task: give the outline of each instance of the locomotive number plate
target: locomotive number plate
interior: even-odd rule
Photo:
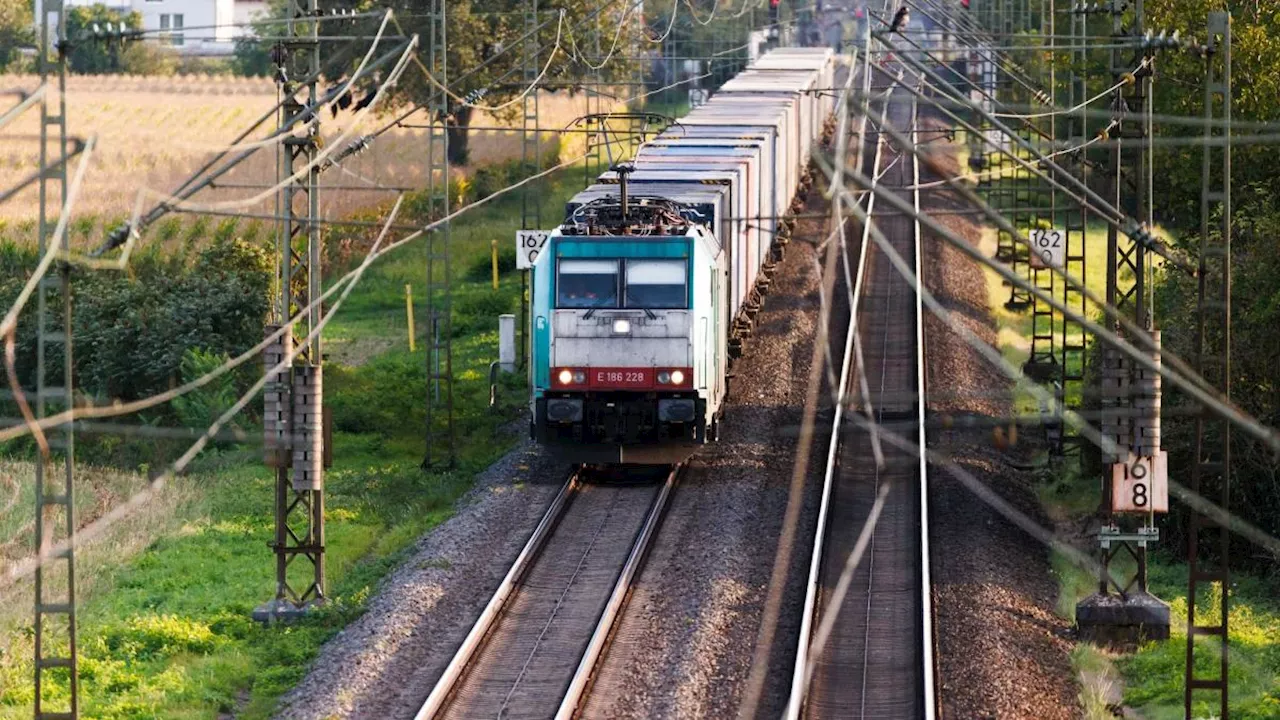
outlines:
[[[597,368],[591,370],[590,383],[591,387],[606,388],[629,388],[642,389],[651,387],[653,381],[652,370],[644,368]]]

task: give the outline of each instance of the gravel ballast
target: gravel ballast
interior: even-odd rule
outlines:
[[[384,580],[366,613],[326,643],[306,678],[283,699],[277,716],[291,720],[328,720],[332,718],[412,718],[541,518],[568,473],[568,467],[548,459],[529,443],[524,443],[478,476],[474,487],[459,502],[456,514],[420,539],[405,562]]]
[[[730,396],[718,444],[707,446],[694,460],[676,493],[596,678],[582,717],[595,719],[726,718],[737,714],[747,684],[788,498],[819,313],[820,275],[815,244],[823,239],[824,222],[802,219],[773,283],[743,357],[734,365]],[[816,512],[816,490],[825,456],[824,409],[809,470],[805,502],[786,581],[779,621],[769,657],[769,672],[758,717],[777,717],[786,700]],[[813,192],[806,212],[825,210],[826,202]]]
[[[1070,659],[1071,623],[1053,613],[1058,589],[1050,568],[1047,549],[965,488],[942,467],[930,467],[930,490],[933,599],[936,619],[938,676],[943,718],[1052,720],[1078,717],[1077,689]],[[1011,412],[1011,381],[942,321],[926,311],[925,326],[929,410],[933,416],[975,414],[1007,418]],[[982,266],[939,238],[926,233],[922,250],[925,283],[954,318],[991,346],[997,343],[997,328],[989,313],[987,288]],[[1011,459],[1024,456],[1026,447],[1002,448],[989,430],[931,432],[930,448],[951,458],[1023,513],[1047,526],[1028,474],[1010,466]],[[977,246],[982,229],[973,216],[937,215],[939,222]],[[925,192],[921,199],[924,210],[960,208],[963,202],[948,192]],[[945,162],[954,166],[954,146],[934,143]],[[947,127],[946,123],[933,118],[926,127]]]

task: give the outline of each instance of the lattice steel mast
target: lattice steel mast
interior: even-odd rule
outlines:
[[[1231,107],[1231,18],[1226,11],[1209,12],[1204,107],[1206,123],[1202,167],[1201,221],[1195,370],[1229,403],[1231,399]],[[1229,528],[1193,511],[1189,519],[1188,544],[1189,573],[1184,701],[1185,718],[1192,719],[1195,691],[1217,692],[1218,718],[1228,718]],[[1231,451],[1230,423],[1202,409],[1196,420],[1195,457],[1191,475],[1191,492],[1208,495],[1216,489],[1219,508],[1230,510]],[[1217,590],[1218,601],[1216,623],[1201,625],[1196,614],[1203,584]],[[1219,657],[1219,676],[1206,678],[1195,674],[1196,654]],[[1208,553],[1200,552],[1201,527],[1218,526],[1215,544]],[[1211,652],[1196,640],[1204,635],[1218,638]]]
[[[73,719],[79,716],[74,540],[77,529],[74,508],[74,436],[71,422],[48,430],[47,437],[51,450],[61,452],[61,462],[42,454],[35,459],[35,533],[38,562],[34,577],[34,717],[38,720]],[[45,92],[40,101],[38,253],[42,258],[52,242],[69,251],[69,232],[53,237],[58,217],[66,204],[68,152],[66,117],[66,14],[61,0],[48,0],[40,6],[39,72]],[[59,262],[56,277],[40,280],[37,295],[37,332],[35,392],[35,416],[40,419],[50,414],[50,400],[67,410],[73,406],[72,310],[70,265]],[[65,672],[69,696],[66,709],[49,710],[44,697],[45,676],[51,670],[55,676]],[[61,385],[51,384],[50,369],[56,373],[60,358]],[[53,547],[65,541],[66,549],[55,552]],[[50,82],[56,83],[56,93],[51,94]]]
[[[296,349],[295,358],[272,376],[264,394],[265,460],[276,470],[274,551],[276,556],[276,593],[274,599],[254,610],[254,618],[265,621],[288,619],[326,600],[323,469],[325,461],[321,339],[305,340],[319,320],[320,308],[309,308],[313,299],[321,295],[321,245],[319,203],[319,112],[307,109],[316,107],[321,66],[317,0],[291,0],[286,39],[272,49],[282,101],[278,119],[281,127],[296,120],[297,128],[277,148],[277,172],[283,185],[277,197],[277,216],[281,217],[276,240],[278,303],[275,312],[277,325],[266,328],[270,334],[300,311],[304,317],[263,355],[268,371]],[[299,559],[304,560],[303,570],[290,571]]]
[[[451,468],[456,464],[456,439],[454,421],[452,357],[450,223],[445,222],[427,235],[426,280],[426,296],[428,327],[426,422],[426,445],[422,466],[427,469],[441,465]],[[450,119],[450,98],[440,87],[433,87],[428,103],[428,205],[430,218],[437,219],[445,217],[450,213],[450,167],[448,130]],[[440,86],[448,87],[447,46],[447,0],[432,0],[428,26],[428,67]]]
[[[522,129],[521,164],[523,177],[529,177],[540,172],[542,163],[539,122],[539,93],[535,91],[527,94],[522,101]],[[522,50],[523,84],[526,88],[534,83],[539,73],[538,10],[538,0],[527,0],[524,18],[524,29],[525,39]],[[538,197],[538,188],[533,184],[528,184],[521,190],[521,230],[541,229],[541,203]],[[518,328],[518,364],[523,367],[528,356],[529,271],[521,270],[521,312]]]
[[[1109,345],[1102,349],[1101,386],[1101,434],[1115,443],[1115,452],[1102,451],[1103,525],[1099,531],[1100,561],[1098,593],[1077,604],[1077,622],[1085,639],[1166,639],[1169,635],[1169,606],[1147,593],[1147,547],[1160,537],[1154,522],[1155,503],[1149,494],[1142,495],[1140,509],[1121,505],[1117,497],[1120,479],[1149,459],[1141,472],[1154,474],[1142,492],[1149,493],[1162,482],[1153,477],[1160,472],[1160,378]],[[1145,48],[1131,55],[1115,47],[1109,55],[1112,78],[1117,87],[1112,94],[1113,127],[1109,174],[1112,205],[1150,229],[1152,218],[1148,164],[1151,160],[1151,96],[1153,49]],[[1106,301],[1152,337],[1158,349],[1159,334],[1155,332],[1149,283],[1150,255],[1148,248],[1131,233],[1120,233],[1113,223],[1108,226]],[[1143,36],[1144,8],[1142,0],[1133,4],[1133,26],[1126,27],[1123,16],[1129,6],[1125,0],[1112,0],[1110,8],[1114,44]],[[1130,574],[1116,578],[1129,567],[1116,562],[1123,552],[1137,564]],[[1116,324],[1111,328],[1123,336],[1126,332]],[[1112,587],[1119,595],[1112,600]],[[1141,55],[1141,65],[1133,62]]]

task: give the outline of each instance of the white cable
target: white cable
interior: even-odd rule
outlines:
[[[601,70],[609,63],[616,51],[623,30],[625,26],[627,17],[633,10],[640,8],[639,4],[635,4],[630,7],[624,9],[621,19],[615,32],[611,47],[604,59],[599,65],[594,65],[587,61],[581,53],[576,41],[576,36],[571,29],[569,33],[570,42],[573,49],[573,57],[587,67],[593,70]]]
[[[673,0],[672,12],[669,24],[666,30],[662,36],[655,38],[644,38],[649,42],[655,44],[659,44],[665,41],[666,39],[672,32],[678,12],[679,4],[678,0]]]
[[[689,13],[694,21],[700,25],[705,27],[713,21],[718,10],[719,0],[713,0],[713,6],[709,15],[705,21],[698,18],[696,10],[693,5],[691,0],[683,0],[688,7]]]
[[[205,152],[230,152],[238,150],[258,149],[279,144],[290,136],[287,132],[278,135],[255,141],[244,142],[228,145],[193,143],[175,140],[166,135],[166,144],[174,147]],[[348,93],[353,84],[363,75],[365,67],[374,55],[393,13],[392,9],[387,9],[378,30],[373,39],[369,49],[338,94],[333,97],[335,101]],[[321,109],[317,107],[313,112],[318,115]]]
[[[456,94],[437,80],[419,58],[414,55],[413,60],[430,83],[443,92],[459,105],[490,113],[498,112],[519,102],[536,89],[549,70],[557,53],[561,51],[561,40],[565,18],[565,9],[560,9],[556,38],[549,57],[541,72],[523,91],[510,101],[494,106],[488,106],[466,101],[463,97]]]
[[[939,180],[906,187],[901,189],[912,190],[918,189],[923,190],[948,185],[955,180],[966,180],[976,182],[1001,176],[1007,169],[989,170],[978,173],[966,173],[946,179]],[[1113,121],[1109,126],[1090,140],[1077,145],[1059,150],[1044,156],[1040,159],[1048,160],[1063,155],[1077,152],[1085,149],[1104,139],[1107,133],[1117,125],[1118,121]],[[1016,171],[1021,168],[1011,168]]]
[[[1151,57],[1144,57],[1135,70],[1125,74],[1119,82],[1094,96],[1070,108],[1060,109],[1037,113],[1024,114],[1006,113],[992,113],[993,117],[1018,119],[1033,119],[1071,113],[1079,110],[1108,95],[1126,85],[1131,83],[1135,74],[1145,68],[1151,61]]]

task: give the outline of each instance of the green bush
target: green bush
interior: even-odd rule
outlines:
[[[475,316],[491,318],[495,321],[499,315],[511,312],[513,298],[508,294],[493,292],[485,292],[481,294],[462,297],[455,305],[455,314],[463,316]]]
[[[208,428],[217,418],[234,404],[239,394],[233,374],[229,373],[215,379],[207,385],[173,400],[173,408],[180,422],[187,427],[198,428]],[[183,383],[189,382],[214,371],[229,359],[225,353],[215,353],[196,348],[188,348],[182,357],[180,368]]]
[[[502,188],[510,184],[507,178],[507,169],[504,163],[497,165],[490,165],[479,168],[475,171],[473,178],[473,193],[477,200],[484,199],[492,195]]]
[[[150,76],[171,76],[177,73],[179,67],[180,59],[176,51],[147,42],[134,42],[125,46],[119,56],[119,70],[128,74]]]
[[[215,241],[201,252],[190,268],[176,268],[165,262],[137,262],[131,276],[112,272],[75,271],[73,286],[73,335],[75,383],[80,389],[94,396],[130,400],[165,390],[180,379],[185,354],[192,348],[214,355],[237,355],[261,340],[263,320],[269,309],[274,264],[266,249],[237,239]],[[34,384],[35,342],[35,303],[29,303],[20,320],[17,339],[18,371],[24,382]],[[29,266],[18,252],[9,257],[19,265],[6,271],[0,281],[0,301],[11,302],[26,279]],[[49,346],[50,384],[61,383],[60,347]],[[51,308],[61,303],[55,290],[49,300]]]
[[[135,50],[141,43],[126,45],[116,42],[77,42],[72,45],[68,60],[68,67],[72,72],[84,74],[105,74],[125,71],[125,56],[132,56],[135,63],[145,64],[144,55],[148,56],[155,48]],[[77,38],[91,31],[94,24],[104,29],[109,22],[115,27],[136,30],[142,30],[142,15],[134,11],[126,14],[101,3],[90,6],[72,7],[67,13],[66,30],[68,38]]]
[[[19,48],[35,41],[32,25],[32,4],[23,0],[0,0],[0,72],[17,70],[21,59]]]

